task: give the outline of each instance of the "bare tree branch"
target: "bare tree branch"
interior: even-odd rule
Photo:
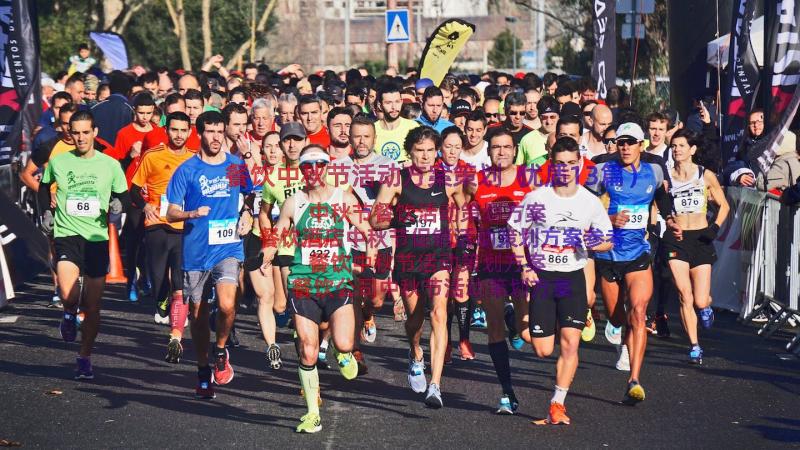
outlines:
[[[204,47],[203,60],[206,60],[212,56],[212,42],[211,33],[210,16],[211,0],[202,0],[202,27],[201,25]]]
[[[530,4],[529,0],[512,0],[514,4],[534,12],[541,13],[554,20],[568,30],[582,37],[587,40],[592,41],[595,39],[591,32],[587,32],[585,29],[578,27],[571,23],[552,13],[542,9],[540,9]]]
[[[126,7],[123,13],[115,21],[110,30],[120,34],[124,33],[125,29],[135,13],[142,9],[146,5],[152,1],[150,0],[139,0],[137,1],[132,1],[130,5],[126,3]]]
[[[277,0],[270,0],[259,21],[256,30],[259,34],[265,31],[267,22],[270,15],[276,5]],[[249,39],[241,45],[234,54],[234,55],[229,58],[226,66],[230,71],[236,63],[236,62],[247,50],[251,44]]]
[[[180,37],[180,26],[177,14],[171,0],[165,0],[166,5],[171,19],[174,27],[173,31],[176,36]]]

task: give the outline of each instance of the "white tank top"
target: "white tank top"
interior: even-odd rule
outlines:
[[[686,214],[701,213],[705,214],[707,210],[707,188],[704,176],[704,168],[698,164],[697,169],[697,175],[691,178],[687,181],[678,181],[673,176],[670,191],[673,201],[673,206],[677,214]]]

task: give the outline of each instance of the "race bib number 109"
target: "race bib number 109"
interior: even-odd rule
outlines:
[[[231,219],[213,220],[209,220],[209,230],[208,245],[218,245],[236,243],[239,239],[236,233],[237,225],[237,218],[229,218]]]

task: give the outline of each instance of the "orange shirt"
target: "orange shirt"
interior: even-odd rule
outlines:
[[[159,217],[159,221],[152,221],[145,218],[145,226],[167,225],[177,230],[183,230],[183,222],[167,223],[166,214],[168,205],[166,199],[166,191],[170,178],[181,164],[195,154],[187,149],[183,154],[177,154],[164,145],[145,151],[138,168],[132,178],[132,183],[147,191],[147,203],[155,207]]]
[[[312,134],[308,134],[308,140],[309,144],[316,144],[321,146],[322,148],[327,149],[330,145],[330,136],[327,129],[324,125],[318,132]]]

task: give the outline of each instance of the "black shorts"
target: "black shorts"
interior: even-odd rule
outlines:
[[[292,267],[294,264],[294,255],[280,255],[276,254],[273,260],[273,265],[280,267]]]
[[[315,294],[298,296],[296,290],[289,290],[289,298],[291,309],[293,313],[309,319],[318,324],[322,322],[328,322],[335,311],[342,307],[353,303],[353,297],[351,289],[340,289],[322,294]]]
[[[108,241],[91,242],[80,236],[69,236],[67,237],[58,237],[54,238],[54,265],[61,261],[68,261],[77,265],[80,270],[81,275],[91,278],[105,277],[107,275],[109,266],[109,245]]]
[[[651,258],[649,253],[645,252],[633,261],[613,261],[602,259],[595,259],[596,270],[606,281],[613,282],[617,282],[623,280],[626,274],[639,271],[645,270],[651,266]]]
[[[691,269],[692,268],[703,265],[713,265],[717,258],[715,248],[712,241],[701,238],[705,230],[693,230],[683,231],[681,241],[676,240],[674,236],[670,234],[666,234],[662,240],[662,253],[664,261],[677,260],[688,262]]]
[[[375,277],[376,279],[385,280],[388,278],[391,270],[392,256],[392,247],[389,248],[379,249],[377,255],[374,267]],[[366,257],[366,253],[358,250],[351,250],[352,263],[363,267]]]
[[[427,279],[439,271],[445,271],[450,272],[452,269],[451,252],[448,247],[447,249],[426,253],[396,253],[392,275],[392,279],[399,284],[404,279]]]
[[[261,250],[261,238],[252,233],[248,233],[244,238],[243,242],[245,258],[243,265],[244,270],[247,272],[258,270],[262,264],[263,260]]]
[[[582,330],[585,326],[588,307],[584,271],[582,269],[571,272],[559,272],[537,271],[539,281],[536,286],[530,288],[529,319],[529,328],[532,338],[540,338],[554,335],[557,328],[574,328]]]

